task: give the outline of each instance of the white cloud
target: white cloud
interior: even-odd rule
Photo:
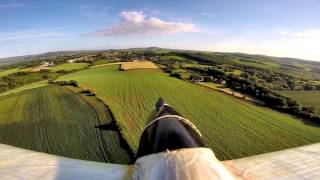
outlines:
[[[320,38],[320,28],[316,28],[312,29],[307,29],[300,31],[290,31],[286,30],[280,31],[280,34],[285,35],[297,37],[304,38]]]
[[[155,17],[148,17],[141,11],[123,11],[120,15],[122,19],[121,21],[109,27],[91,33],[89,34],[98,36],[119,35],[131,35],[154,34],[165,34],[163,33],[169,34],[183,32],[197,32],[199,31],[194,24],[177,22],[173,22],[165,21]]]

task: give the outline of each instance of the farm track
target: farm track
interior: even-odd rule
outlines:
[[[126,150],[120,146],[120,141],[118,132],[101,130],[95,127],[96,125],[112,123],[112,118],[104,104],[93,97],[86,96],[75,92],[68,87],[49,86],[25,91],[13,95],[5,96],[0,98],[0,143],[7,144],[38,151],[79,159],[125,164],[129,162],[130,158]]]
[[[171,77],[159,70],[141,70],[119,71],[119,65],[115,65],[89,69],[59,77],[59,80],[75,80],[79,82],[81,86],[95,89],[99,99],[103,100],[114,114],[116,120],[120,127],[122,135],[127,141],[132,149],[136,152],[142,129],[149,119],[155,103],[159,97],[162,97],[182,114],[196,125],[202,133],[208,146],[213,149],[217,156],[222,160],[238,158],[279,150],[314,143],[320,141],[320,128],[307,125],[291,116],[274,111],[268,108],[256,106],[220,92],[176,79]]]

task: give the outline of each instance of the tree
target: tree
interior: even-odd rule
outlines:
[[[286,100],[289,108],[290,107],[296,106],[300,106],[302,105],[297,102],[297,101],[290,98],[286,98]]]
[[[43,77],[41,78],[45,79],[49,79],[49,75],[47,74],[45,74],[41,76]]]
[[[266,94],[264,98],[265,98],[266,103],[273,107],[279,106],[282,107],[287,107],[288,105],[286,99],[282,97],[277,96],[274,94],[269,93],[267,94]]]
[[[288,85],[291,90],[295,90],[296,82],[293,80],[289,80],[287,83]]]
[[[316,87],[313,85],[308,83],[304,85],[304,90],[316,90]]]

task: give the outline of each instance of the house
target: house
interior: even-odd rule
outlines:
[[[200,82],[204,81],[204,77],[202,76],[192,76],[191,79],[192,82]]]
[[[69,63],[75,63],[77,61],[74,59],[71,59],[66,61]]]
[[[203,76],[204,80],[204,81],[209,82],[213,82],[214,78],[213,76]]]
[[[41,65],[41,67],[50,67],[54,66],[54,62],[42,62]]]
[[[160,60],[160,56],[154,56],[150,58],[151,60],[155,61]]]
[[[220,78],[212,77],[212,82],[219,84],[225,85],[226,84],[226,80]]]
[[[84,62],[89,62],[97,60],[96,59],[96,55],[87,55],[85,56],[79,57],[72,59],[67,60],[68,63]]]

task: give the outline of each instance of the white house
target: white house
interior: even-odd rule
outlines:
[[[66,61],[69,63],[75,63],[77,61],[74,59],[71,59]]]
[[[42,62],[41,65],[41,67],[50,67],[54,66],[54,62]]]

